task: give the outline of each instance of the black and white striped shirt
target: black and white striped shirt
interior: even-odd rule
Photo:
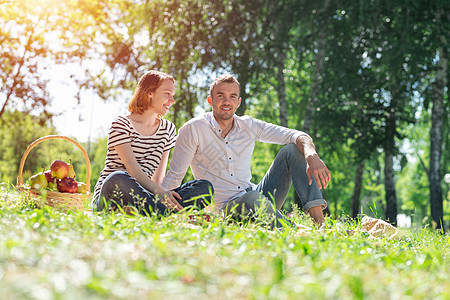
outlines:
[[[95,187],[93,201],[99,197],[102,184],[105,178],[110,174],[115,171],[121,170],[126,171],[125,165],[122,162],[115,148],[116,146],[127,143],[130,143],[134,154],[139,165],[144,173],[151,177],[159,165],[163,152],[169,150],[174,147],[176,139],[176,128],[173,123],[165,119],[161,119],[160,125],[157,131],[152,135],[143,135],[135,130],[130,120],[123,116],[118,116],[112,123],[109,129],[108,135],[107,152],[104,169],[101,171],[100,176]]]

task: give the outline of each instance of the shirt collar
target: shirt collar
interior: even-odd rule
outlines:
[[[215,118],[213,113],[211,112],[207,113],[210,114],[208,120],[209,118],[209,122],[215,132],[220,136],[221,136],[221,130],[220,126]],[[238,117],[235,115],[233,115],[234,120],[233,127],[230,132],[232,132],[239,127]]]

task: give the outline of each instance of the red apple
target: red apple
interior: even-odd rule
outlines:
[[[70,177],[65,177],[59,180],[58,179],[57,186],[59,191],[61,192],[76,193],[77,191],[78,185],[76,180]]]
[[[53,178],[51,174],[51,170],[46,170],[44,173],[44,174],[46,178],[48,183],[53,182],[55,182],[55,178]]]
[[[51,165],[50,169],[51,171],[51,176],[57,179],[61,179],[67,176],[68,172],[69,172],[69,168],[67,163],[61,160],[55,160]]]

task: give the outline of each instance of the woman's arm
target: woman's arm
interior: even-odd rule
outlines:
[[[141,185],[146,189],[156,195],[163,204],[170,208],[174,208],[178,210],[182,210],[182,206],[176,201],[174,197],[181,198],[176,192],[170,191],[166,191],[156,183],[148,176],[143,172],[138,163],[132,150],[130,143],[126,143],[116,146],[115,148],[121,160],[124,164],[128,173]],[[167,162],[168,157],[166,158],[164,169],[166,168]],[[162,166],[160,165],[158,169]],[[163,163],[163,160],[160,162]]]
[[[164,151],[161,158],[161,161],[158,167],[155,171],[152,177],[152,180],[159,185],[161,185],[162,182],[164,177],[167,166],[168,161],[169,157],[170,150],[166,150],[168,151]]]

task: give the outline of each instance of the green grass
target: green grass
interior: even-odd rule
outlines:
[[[374,239],[362,232],[349,237],[341,229],[353,229],[357,224],[328,221],[329,231],[315,230],[300,237],[296,230],[286,229],[281,232],[272,232],[253,224],[241,226],[229,224],[220,219],[191,228],[187,227],[187,215],[177,215],[166,218],[137,217],[115,214],[92,215],[81,212],[64,212],[48,207],[38,209],[25,204],[14,192],[2,190],[0,197],[0,293],[2,299],[193,299],[450,299],[450,282],[449,235],[440,235],[428,229],[402,230],[403,238],[396,240]],[[310,221],[303,216],[295,215],[296,221],[310,226]]]

